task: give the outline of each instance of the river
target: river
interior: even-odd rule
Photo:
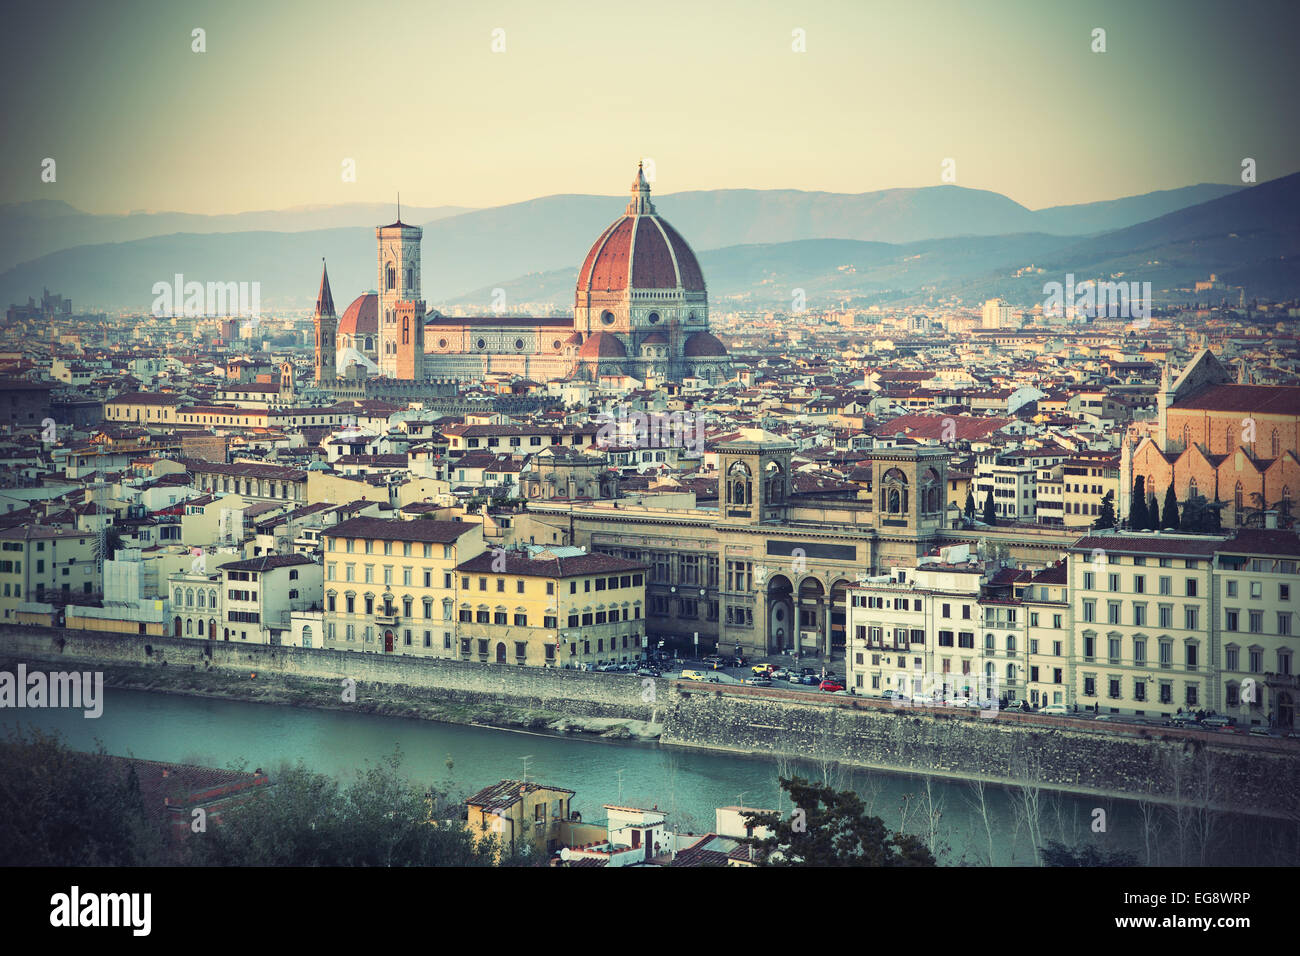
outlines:
[[[661,746],[657,744],[526,733],[416,720],[107,688],[103,716],[87,720],[78,709],[8,710],[0,711],[0,727],[34,726],[59,733],[75,749],[92,750],[100,741],[110,754],[210,766],[274,769],[300,758],[312,769],[343,778],[400,747],[404,773],[463,797],[502,779],[523,777],[577,791],[571,805],[589,822],[604,823],[603,804],[659,806],[687,833],[713,829],[715,807],[741,804],[750,807],[779,808],[778,764],[770,758],[753,758]],[[1201,819],[1184,814],[1181,828],[1172,811],[1157,808],[1145,817],[1138,803],[1040,792],[1038,814],[1025,814],[1020,791],[990,786],[984,792],[988,823],[978,808],[978,795],[968,783],[930,779],[902,775],[805,764],[802,774],[862,793],[870,812],[925,838],[944,865],[1030,865],[1035,861],[1026,819],[1036,818],[1041,840],[1134,853],[1139,863],[1174,865],[1288,865],[1296,863],[1297,825],[1215,813],[1206,852],[1200,853]]]

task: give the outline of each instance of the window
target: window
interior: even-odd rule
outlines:
[[[1197,580],[1194,578],[1186,578],[1186,596],[1191,597],[1197,596]]]

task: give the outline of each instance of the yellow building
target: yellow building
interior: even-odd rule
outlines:
[[[28,602],[67,604],[73,596],[87,602],[101,593],[102,581],[96,558],[98,537],[95,533],[35,524],[29,524],[0,531],[0,622],[17,622],[19,605]]]
[[[1021,600],[1026,621],[1025,698],[1034,707],[1065,703],[1069,690],[1069,670],[1073,648],[1071,612],[1068,595],[1068,574],[1066,564],[1062,561],[1035,574],[1025,589]]]
[[[575,667],[610,662],[627,662],[641,659],[645,632],[645,566],[637,561],[572,547],[526,545],[519,548],[486,550],[455,568],[459,581],[456,658],[501,664]]]
[[[1085,529],[1091,527],[1100,515],[1102,502],[1108,491],[1112,496],[1112,501],[1118,516],[1120,462],[1117,455],[1084,455],[1075,457],[1063,463],[1061,479],[1063,506],[1063,521],[1065,526]]]
[[[525,844],[539,851],[552,852],[563,844],[570,817],[570,803],[575,791],[515,780],[505,780],[479,791],[467,800],[467,826],[475,840],[497,838],[503,850],[513,852]]]
[[[481,524],[427,519],[406,520],[356,517],[324,531],[325,563],[324,648],[437,657],[453,656],[458,565],[485,549]]]

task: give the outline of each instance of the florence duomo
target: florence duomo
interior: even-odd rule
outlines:
[[[317,382],[363,375],[408,381],[439,380],[476,381],[491,373],[510,373],[541,381],[576,378],[594,381],[610,376],[677,381],[692,377],[714,385],[730,378],[731,360],[723,343],[709,331],[707,286],[698,261],[687,241],[656,211],[642,164],[638,165],[625,212],[598,236],[582,263],[576,282],[572,317],[507,315],[449,316],[426,308],[420,290],[422,228],[397,221],[376,228],[378,292],[363,292],[337,319],[324,266],[315,316]]]

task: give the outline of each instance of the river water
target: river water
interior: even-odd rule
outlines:
[[[404,772],[423,785],[433,784],[461,798],[500,780],[526,778],[576,791],[571,805],[589,822],[604,823],[603,804],[658,806],[685,832],[709,832],[716,807],[733,805],[790,811],[776,780],[781,769],[775,760],[666,747],[658,744],[523,733],[418,720],[113,689],[108,688],[102,717],[87,720],[79,710],[0,710],[0,727],[33,726],[58,733],[75,749],[90,750],[100,742],[110,754],[211,766],[274,769],[300,758],[312,769],[347,780],[359,769],[401,748]],[[1025,813],[1022,791],[987,786],[981,813],[978,794],[969,783],[920,777],[808,764],[787,769],[861,793],[870,812],[925,838],[944,865],[1033,865],[1028,819],[1036,819],[1040,840],[1136,854],[1137,862],[1170,865],[1290,865],[1296,863],[1297,825],[1216,813],[1208,842],[1200,837],[1204,821],[1157,808],[1148,812],[1132,801],[1040,793],[1037,813]]]

